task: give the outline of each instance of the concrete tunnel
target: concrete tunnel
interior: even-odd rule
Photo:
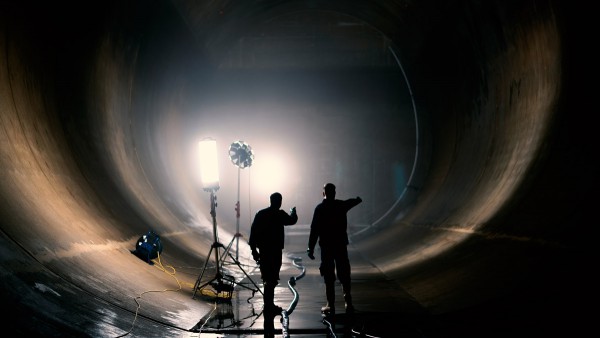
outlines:
[[[286,252],[302,257],[308,278],[297,282],[302,310],[323,301],[317,262],[309,262],[304,252],[314,205],[320,202],[323,183],[334,182],[340,199],[361,196],[364,202],[349,213],[350,248],[361,261],[353,272],[357,302],[374,313],[385,312],[378,324],[387,329],[371,336],[397,336],[407,325],[423,336],[494,336],[584,332],[591,321],[582,308],[592,299],[592,276],[588,276],[594,241],[589,229],[597,183],[592,126],[584,117],[589,98],[580,89],[581,63],[574,58],[576,27],[567,15],[572,8],[561,1],[295,1],[130,1],[72,3],[3,2],[0,9],[0,206],[3,327],[8,336],[101,336],[178,337],[200,333],[191,329],[214,308],[212,301],[192,298],[194,283],[214,241],[209,193],[202,189],[197,170],[197,142],[206,136],[217,140],[220,183],[216,216],[219,242],[230,243],[241,233],[236,253],[247,266],[253,265],[247,241],[253,214],[267,205],[270,192],[282,192],[284,211],[296,205],[300,222],[287,230]],[[160,258],[178,272],[166,273],[130,254],[139,237],[151,229],[160,235],[164,248]],[[255,161],[243,169],[231,163],[227,148],[237,140],[251,145]],[[401,293],[411,305],[386,307],[395,293]],[[283,270],[280,296],[287,292],[285,282],[296,270]],[[369,292],[377,282],[392,286],[387,292]],[[166,295],[141,294],[148,290],[178,289]],[[309,325],[319,330],[325,326],[318,321]],[[249,336],[252,331],[239,330],[237,336]],[[235,203],[240,201],[240,216],[236,216]]]

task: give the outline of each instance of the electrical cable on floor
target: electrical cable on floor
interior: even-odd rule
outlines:
[[[333,325],[325,318],[323,318],[322,322],[327,326],[330,332],[328,335],[329,338],[329,336],[335,338],[337,337],[334,331]]]
[[[284,309],[282,312],[282,317],[281,321],[282,325],[282,337],[288,338],[290,337],[289,330],[289,317]]]
[[[173,270],[172,272],[168,272],[165,267],[162,263],[160,257],[160,253],[157,253],[157,259],[152,261],[156,263],[154,266],[166,273],[175,279],[178,285],[178,289],[151,290],[142,292],[139,296],[135,297],[134,300],[136,302],[137,306],[131,328],[125,333],[116,337],[117,338],[124,337],[130,334],[133,330],[138,316],[139,310],[141,306],[138,301],[143,295],[147,293],[158,292],[166,292],[171,291],[176,292],[181,291],[182,287],[180,282],[175,276],[176,271],[174,267],[169,265],[168,267]]]
[[[287,310],[282,311],[282,333],[284,338],[289,338],[289,316],[294,310],[299,300],[299,295],[295,287],[297,281],[305,276],[306,269],[301,263],[303,258],[289,254],[286,256],[291,259],[294,266],[302,270],[302,271],[299,275],[291,277],[288,282],[288,286],[294,295],[294,297]],[[328,337],[336,338],[336,336],[333,324],[326,318],[323,318],[322,322],[326,325],[329,331]],[[379,338],[379,337],[366,334],[352,329],[352,334],[358,337],[373,338]]]
[[[355,331],[357,330],[352,329],[351,331],[353,335],[354,336],[358,337],[373,338],[379,338],[381,337],[371,335],[361,332]]]
[[[304,277],[306,270],[304,266],[300,264],[302,262],[302,258],[297,256],[292,257],[289,253],[287,257],[291,259],[294,266],[302,270],[302,271],[299,275],[290,277],[288,282],[288,286],[294,295],[294,297],[292,301],[286,310],[282,311],[282,331],[283,337],[289,337],[289,316],[294,310],[299,300],[299,294],[295,288],[296,282],[300,279]]]
[[[299,294],[295,289],[295,285],[297,281],[304,277],[306,270],[304,266],[300,264],[302,262],[302,258],[297,256],[291,257],[288,254],[288,258],[292,258],[292,262],[294,266],[302,271],[299,275],[290,277],[288,282],[288,286],[294,295],[294,297],[287,310],[286,311],[288,315],[292,313],[296,306],[299,300]]]
[[[294,276],[289,279],[288,284],[290,289],[294,295],[294,297],[287,310],[282,311],[282,329],[283,337],[289,338],[289,316],[295,308],[299,300],[299,295],[294,286],[298,280],[304,277],[306,272],[306,268],[301,264],[303,258],[296,256],[292,256],[291,254],[287,254],[288,258],[292,259],[293,265],[298,268],[302,270],[302,271],[298,276]],[[333,325],[325,318],[321,321],[328,327],[329,331],[328,337],[336,338],[337,337],[335,333]],[[360,337],[378,338],[376,337],[360,334]]]

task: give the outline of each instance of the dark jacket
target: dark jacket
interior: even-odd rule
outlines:
[[[297,222],[298,218],[297,214],[293,211],[291,215],[282,210],[269,207],[261,210],[256,213],[253,221],[249,240],[249,244],[252,250],[258,249],[261,250],[278,249],[282,250],[284,247],[284,226],[293,225]]]
[[[347,212],[352,208],[363,201],[358,197],[345,200],[340,200],[336,199],[332,200],[324,199],[320,204],[316,206],[311,224],[308,248],[313,251],[318,239],[320,247],[331,247],[345,245],[349,243],[347,232]]]

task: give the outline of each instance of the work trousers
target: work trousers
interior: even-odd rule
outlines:
[[[321,246],[321,258],[320,273],[323,277],[326,284],[332,284],[336,279],[336,273],[341,284],[345,285],[350,284],[351,276],[351,268],[348,256],[347,246],[343,245],[333,246],[329,247],[325,246]]]

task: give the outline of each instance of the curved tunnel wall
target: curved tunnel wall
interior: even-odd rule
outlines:
[[[466,300],[461,293],[455,294],[453,287],[445,287],[446,279],[468,281],[482,294],[507,292],[516,286],[506,279],[507,274],[527,271],[537,258],[531,256],[516,264],[523,252],[502,241],[531,242],[542,252],[545,246],[562,246],[558,241],[541,236],[539,231],[548,225],[534,221],[524,225],[517,219],[518,226],[503,224],[500,228],[494,220],[507,205],[520,200],[519,191],[534,177],[552,136],[551,130],[555,125],[562,88],[562,40],[553,10],[535,12],[526,6],[496,12],[494,7],[464,5],[455,11],[477,11],[477,15],[452,14],[428,32],[436,38],[423,49],[420,63],[411,68],[416,74],[415,92],[422,112],[431,113],[427,133],[432,133],[433,145],[431,168],[424,185],[419,188],[418,201],[393,222],[396,226],[373,236],[360,244],[381,269],[403,281],[413,296],[424,302],[453,298],[458,304]],[[401,268],[424,262],[436,267],[434,275],[424,272],[431,283],[408,286],[409,280],[418,279],[414,270]],[[375,249],[382,247],[397,247],[397,238],[411,239],[392,252]],[[438,266],[444,260],[430,257],[444,257],[441,252],[457,256],[451,261]],[[470,243],[481,240],[485,242],[486,249],[475,250]],[[488,270],[486,274],[475,277],[470,274],[471,269]],[[510,267],[502,265],[504,259],[513,262]]]
[[[204,5],[176,2],[96,4],[93,17],[65,17],[62,8],[7,4],[2,26],[1,90],[2,148],[2,232],[37,260],[60,275],[64,262],[57,261],[94,247],[124,249],[150,227],[165,234],[164,239],[191,261],[203,259],[211,244],[210,217],[205,194],[189,185],[175,194],[169,187],[187,174],[186,150],[179,149],[178,132],[198,90],[211,85],[203,80],[213,75],[211,51],[235,36],[212,40],[211,32],[239,20],[252,26],[268,13],[323,9],[353,16],[375,27],[392,42],[406,71],[419,119],[419,160],[413,182],[403,200],[397,201],[392,210],[372,215],[371,222],[385,214],[387,218],[351,237],[354,246],[432,312],[449,312],[534,287],[555,263],[567,272],[576,249],[576,229],[581,229],[590,185],[583,184],[595,169],[585,161],[585,134],[572,135],[573,124],[566,100],[570,82],[562,7],[553,2],[477,4],[468,2],[403,4],[379,3],[371,5],[305,2],[271,3],[253,11],[228,3]],[[574,199],[548,193],[548,184],[565,189]],[[576,189],[561,180],[565,176],[576,179]],[[101,274],[90,269],[84,272],[102,280]],[[26,18],[33,13],[36,17],[35,24]]]

